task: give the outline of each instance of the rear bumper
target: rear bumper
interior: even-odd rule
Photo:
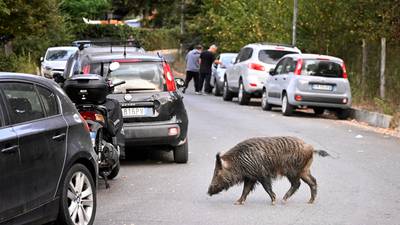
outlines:
[[[329,108],[337,108],[346,109],[351,108],[351,96],[345,95],[347,94],[339,95],[316,95],[304,93],[299,92],[290,96],[289,97],[289,103],[293,105],[300,106],[320,107]],[[300,101],[295,100],[295,95],[300,95],[303,99]],[[346,103],[343,102],[344,99],[346,99]]]
[[[169,145],[175,147],[183,144],[185,142],[181,142],[186,139],[186,134],[184,134],[179,123],[169,122],[157,122],[135,123],[124,123],[125,144],[128,146],[137,145]],[[171,134],[170,131],[175,129],[179,130],[177,134]]]

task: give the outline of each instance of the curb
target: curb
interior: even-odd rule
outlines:
[[[388,115],[375,112],[373,112],[365,110],[352,108],[351,111],[350,117],[360,122],[364,122],[371,126],[382,128],[390,128],[390,123],[393,117]],[[394,129],[400,131],[400,127]]]

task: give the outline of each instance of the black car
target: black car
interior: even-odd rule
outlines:
[[[177,86],[183,85],[183,80],[178,79],[176,83],[168,63],[160,56],[156,54],[150,54],[135,50],[130,50],[125,47],[109,46],[97,46],[94,42],[88,47],[83,49],[72,56],[67,63],[64,78],[68,78],[75,74],[97,74],[107,78],[112,82],[126,81],[126,83],[117,87],[109,97],[119,101],[122,107],[124,128],[123,129],[125,140],[125,149],[130,149],[134,150],[133,146],[158,146],[165,150],[173,150],[175,163],[186,163],[188,159],[188,141],[187,137],[188,121],[187,113],[183,101],[183,97],[177,89]],[[116,68],[109,69],[111,64]],[[122,157],[125,152],[121,152]]]
[[[93,224],[96,210],[97,160],[90,138],[87,125],[82,119],[72,103],[56,83],[48,79],[33,75],[9,73],[0,73],[0,213],[0,224],[43,224],[57,220],[61,224]]]

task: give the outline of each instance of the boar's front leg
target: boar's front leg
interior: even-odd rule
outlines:
[[[256,183],[256,181],[248,179],[245,179],[244,181],[244,185],[242,194],[240,198],[235,202],[235,205],[243,205],[246,199],[248,194],[253,190]]]
[[[276,201],[276,196],[272,189],[272,185],[271,182],[272,182],[270,177],[265,177],[267,178],[264,178],[258,181],[263,185],[263,187],[268,194],[270,196],[272,205],[275,205]]]

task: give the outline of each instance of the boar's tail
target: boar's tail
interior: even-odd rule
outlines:
[[[317,154],[322,157],[332,156],[326,151],[324,150],[315,150],[313,151],[316,155]]]

